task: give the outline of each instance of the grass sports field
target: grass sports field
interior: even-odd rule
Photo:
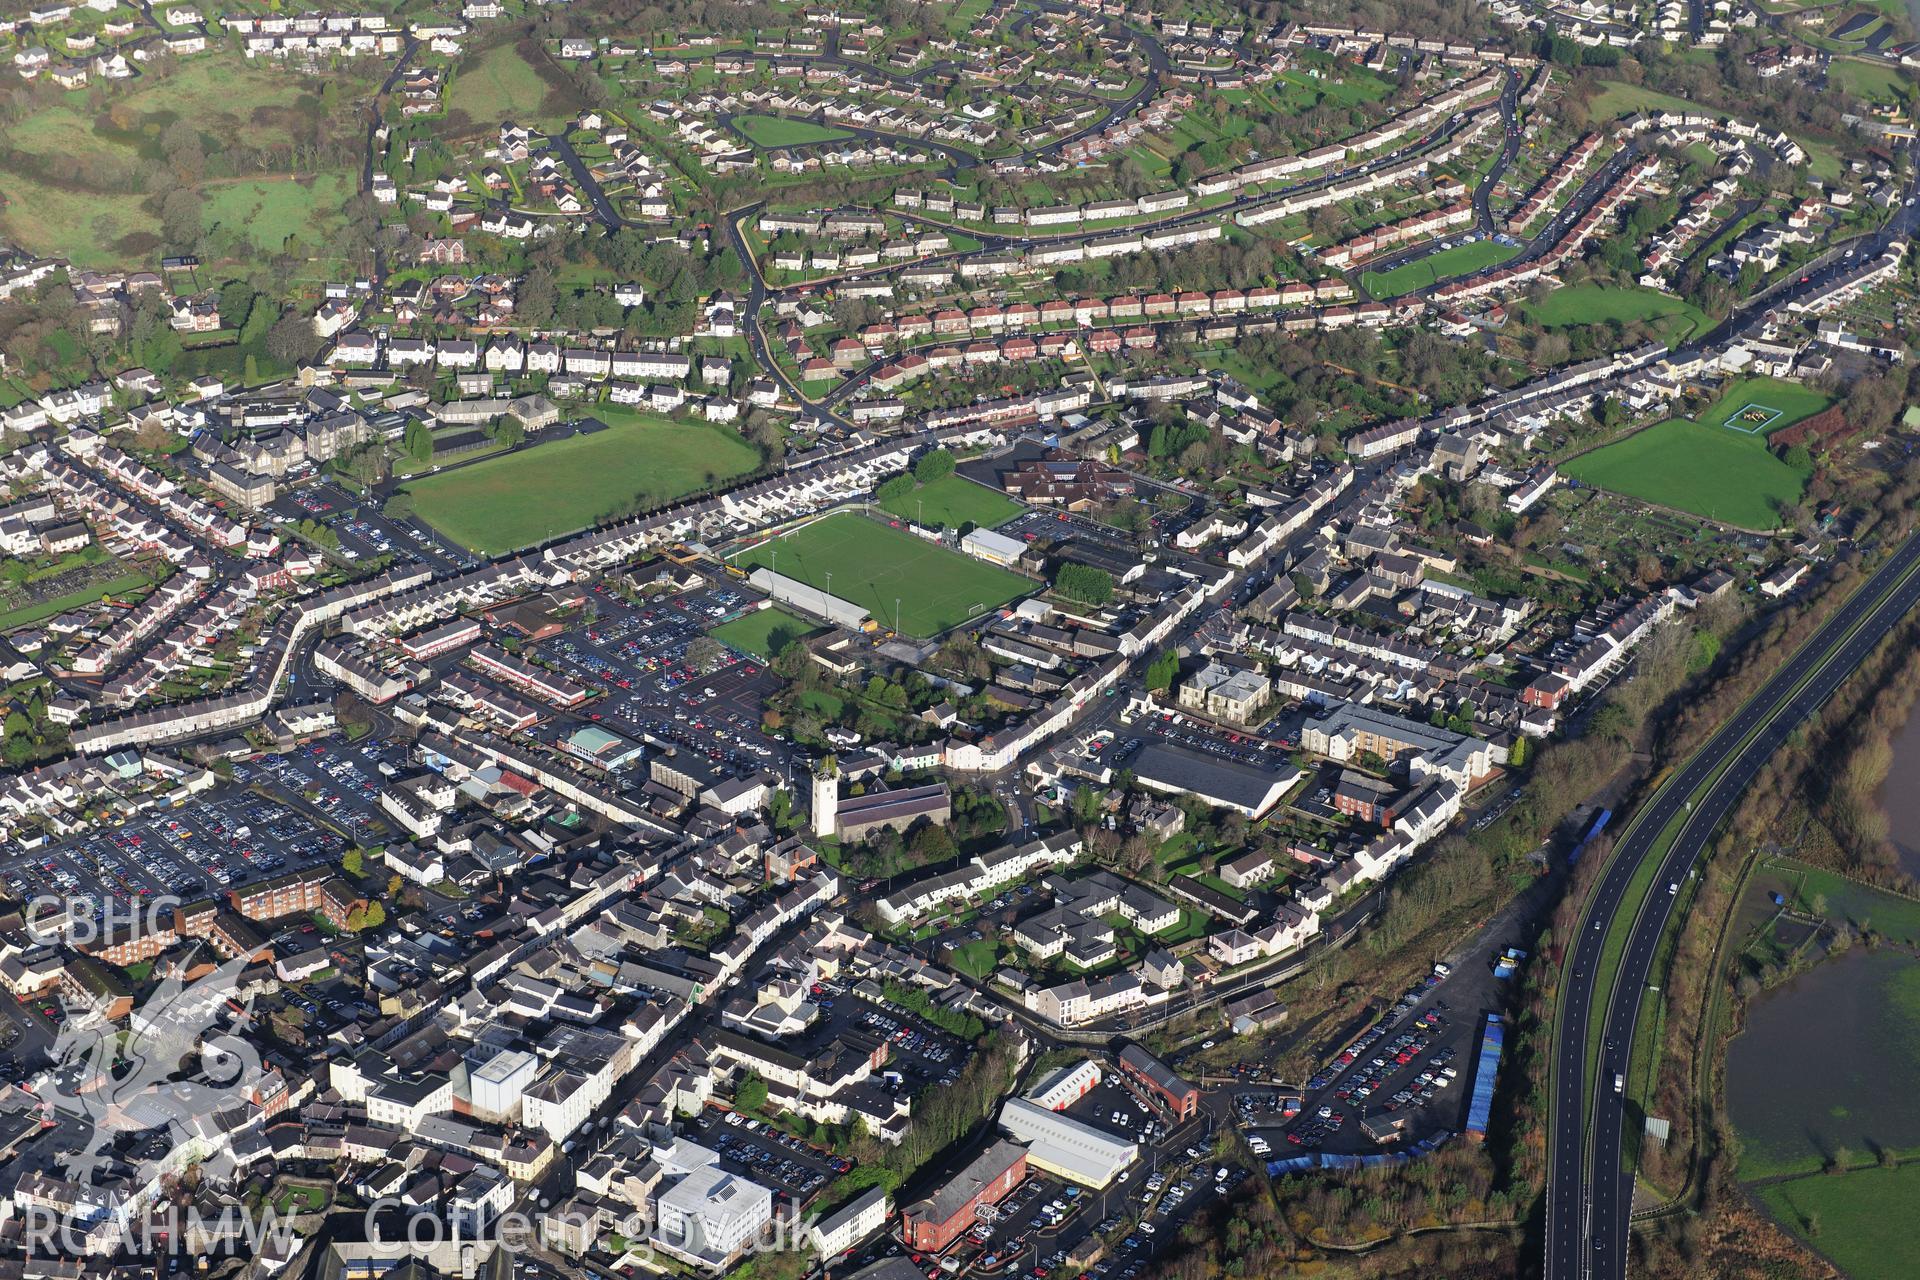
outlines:
[[[1780,507],[1798,500],[1808,477],[1768,451],[1765,437],[1828,407],[1827,398],[1800,385],[1769,378],[1737,379],[1715,404],[1693,421],[1672,418],[1565,464],[1561,470],[1573,480],[1747,528],[1766,529],[1778,526]]]
[[[1583,483],[1746,528],[1771,529],[1780,524],[1779,507],[1798,500],[1807,477],[1767,451],[1764,436],[1749,435],[1704,423],[1671,418],[1561,466],[1562,473]]]
[[[748,140],[761,147],[780,147],[842,140],[853,135],[806,121],[761,115],[747,115],[734,117],[732,123]]]
[[[1367,272],[1362,275],[1362,285],[1376,297],[1392,297],[1434,284],[1441,280],[1495,266],[1518,254],[1519,247],[1502,245],[1490,240],[1482,240],[1457,246],[1408,262],[1385,273]]]
[[[819,630],[818,626],[780,608],[770,607],[727,621],[708,632],[713,638],[740,652],[769,662],[791,642],[801,640]]]
[[[1690,303],[1655,290],[1595,284],[1585,284],[1558,288],[1537,304],[1529,304],[1526,311],[1537,323],[1548,328],[1572,327],[1613,322],[1650,322],[1671,341],[1682,341],[1709,324],[1706,314]]]
[[[927,638],[1034,591],[1034,582],[858,514],[844,513],[830,516],[741,555],[736,562],[743,568],[774,565],[777,544],[777,572],[864,607],[883,625],[893,624],[898,600],[898,630],[908,635]]]
[[[966,524],[990,529],[1017,516],[1023,509],[1020,504],[1004,495],[953,473],[916,489],[914,493],[881,506],[891,514],[929,527],[956,528]]]
[[[417,514],[438,530],[478,554],[499,555],[577,531],[619,514],[657,506],[754,469],[760,454],[731,430],[602,408],[594,412],[609,429],[555,441],[411,481],[404,488],[413,497]]]

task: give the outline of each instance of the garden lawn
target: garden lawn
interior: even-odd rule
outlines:
[[[770,607],[743,615],[712,628],[709,634],[715,639],[741,653],[769,662],[790,642],[802,640],[820,630],[819,626],[777,607]]]
[[[781,147],[843,140],[852,136],[844,131],[826,127],[808,121],[761,115],[735,116],[732,125],[753,144],[763,147]]]
[[[1830,65],[1829,76],[1844,88],[1870,101],[1880,103],[1900,102],[1907,91],[1906,73],[1881,63],[1842,57],[1833,59]]]
[[[1703,311],[1682,299],[1655,290],[1598,284],[1583,284],[1556,289],[1538,303],[1527,305],[1528,315],[1547,329],[1613,322],[1656,321],[1677,316],[1686,328],[1675,336],[1680,341],[1708,325],[1708,318]]]
[[[1818,1174],[1752,1188],[1781,1223],[1829,1257],[1853,1280],[1902,1280],[1915,1274],[1910,1215],[1915,1204],[1920,1204],[1920,1162],[1911,1162],[1894,1169],[1864,1167],[1838,1176]],[[1819,1224],[1817,1237],[1809,1229],[1810,1221]]]
[[[1503,245],[1491,240],[1482,240],[1455,246],[1405,263],[1385,273],[1367,272],[1362,276],[1363,286],[1376,297],[1392,297],[1430,286],[1444,279],[1467,274],[1497,265],[1518,254],[1520,247]]]
[[[1560,468],[1565,475],[1582,483],[1746,528],[1771,529],[1780,524],[1779,508],[1799,500],[1807,476],[1768,452],[1764,436],[1747,435],[1705,422],[1669,419],[1596,451],[1571,460]]]
[[[992,941],[983,939],[979,941],[970,941],[960,945],[945,957],[949,966],[978,980],[986,978],[994,969],[998,956],[998,945]]]
[[[823,590],[868,610],[880,625],[893,625],[898,607],[897,629],[911,636],[926,637],[941,633],[985,611],[1032,593],[1036,584],[1020,576],[965,556],[900,529],[850,512],[821,519],[776,540],[753,548],[737,559],[741,567],[773,566],[777,547],[778,573]]]
[[[476,554],[499,555],[578,531],[603,520],[658,506],[753,470],[760,454],[732,430],[602,408],[594,411],[609,429],[546,443],[409,482],[404,488],[413,498],[418,516]]]
[[[880,505],[891,514],[929,527],[956,528],[966,524],[988,529],[1007,522],[1022,512],[1022,505],[1005,495],[956,474],[950,474],[929,484],[919,486],[913,493]]]

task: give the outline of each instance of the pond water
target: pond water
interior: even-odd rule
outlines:
[[[1839,1145],[1849,1148],[1854,1162],[1869,1160],[1877,1147],[1920,1148],[1920,960],[1890,947],[1876,951],[1857,946],[1758,998],[1749,1008],[1744,1028],[1728,1048],[1725,1084],[1727,1106],[1743,1145],[1739,1171],[1743,1180],[1818,1168]]]

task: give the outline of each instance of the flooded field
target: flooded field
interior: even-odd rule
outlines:
[[[1909,874],[1920,878],[1920,713],[1911,716],[1892,741],[1892,758],[1888,776],[1880,791],[1880,802],[1889,819],[1890,835],[1898,857],[1898,866]]]
[[[1728,1108],[1743,1145],[1739,1174],[1745,1181],[1818,1168],[1843,1146],[1855,1162],[1869,1161],[1882,1145],[1906,1152],[1920,1150],[1920,960],[1891,948],[1873,952],[1858,946],[1759,998],[1749,1009],[1744,1030],[1729,1046],[1725,1087]]]

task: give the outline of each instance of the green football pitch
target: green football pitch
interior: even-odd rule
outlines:
[[[938,634],[1032,592],[1037,584],[1012,572],[978,561],[912,534],[853,512],[827,517],[741,554],[734,562],[744,569],[763,566],[867,609],[876,621],[907,635],[924,638]]]

